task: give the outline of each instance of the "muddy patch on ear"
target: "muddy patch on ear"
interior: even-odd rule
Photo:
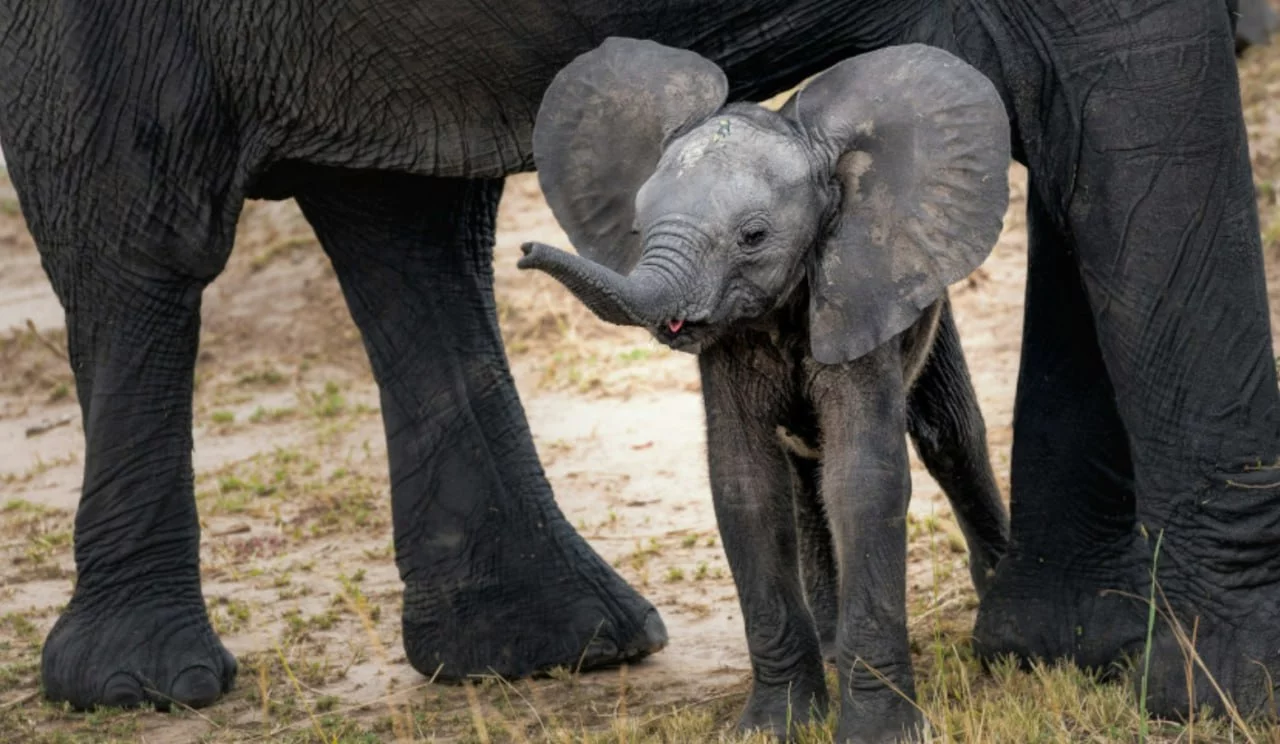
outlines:
[[[861,179],[872,167],[874,159],[870,152],[855,150],[846,154],[841,158],[838,168],[845,177],[846,198],[853,203],[861,201]]]

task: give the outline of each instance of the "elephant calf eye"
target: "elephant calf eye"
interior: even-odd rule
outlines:
[[[761,227],[755,227],[744,230],[740,239],[742,244],[747,247],[754,247],[758,246],[764,241],[767,236],[767,232],[765,228]]]

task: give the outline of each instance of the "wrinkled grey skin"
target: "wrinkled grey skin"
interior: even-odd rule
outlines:
[[[731,101],[758,100],[788,89],[840,60],[887,46],[917,42],[948,50],[983,71],[1005,100],[1014,155],[1029,171],[1027,303],[1013,432],[1009,550],[979,608],[974,647],[981,654],[1071,660],[1101,669],[1144,647],[1150,578],[1153,534],[1164,534],[1157,576],[1174,616],[1198,627],[1203,665],[1243,710],[1274,709],[1280,672],[1280,492],[1271,466],[1280,451],[1280,412],[1256,207],[1234,58],[1239,0],[798,0],[575,2],[435,0],[235,0],[195,4],[157,0],[0,0],[0,138],[23,213],[67,318],[68,344],[85,431],[84,483],[75,524],[76,590],[44,643],[40,681],[47,697],[74,705],[207,705],[231,687],[237,666],[210,625],[202,595],[191,455],[191,398],[204,288],[224,269],[245,198],[296,199],[332,261],[378,382],[386,431],[397,569],[404,583],[403,640],[408,663],[438,681],[483,674],[523,675],[568,665],[588,670],[658,651],[667,639],[659,614],[564,520],[540,465],[499,334],[491,268],[496,213],[505,175],[532,168],[534,114],[556,71],[613,35],[649,39],[702,54],[725,69]],[[1170,628],[1157,623],[1151,642],[1148,711],[1170,717],[1188,709],[1184,656]],[[875,333],[819,336],[870,343],[928,303],[868,304],[895,309]],[[1223,707],[1213,687],[1196,671],[1193,704]],[[608,202],[584,205],[615,216],[630,210]]]
[[[892,742],[918,731],[905,608],[906,509],[910,491],[906,433],[950,498],[968,540],[974,584],[983,594],[1007,545],[1007,520],[988,460],[983,425],[946,298],[945,286],[984,259],[997,236],[1007,201],[1008,140],[1000,98],[983,75],[943,51],[921,46],[892,47],[841,63],[815,80],[779,114],[749,103],[712,108],[723,95],[718,69],[706,60],[647,42],[613,40],[565,68],[548,90],[535,127],[535,154],[545,193],[572,237],[630,220],[578,207],[627,172],[591,161],[618,146],[644,152],[655,132],[617,110],[654,95],[663,121],[682,123],[663,138],[657,163],[634,195],[634,228],[618,244],[583,247],[603,264],[541,244],[527,244],[520,267],[543,269],[562,281],[602,319],[649,328],[665,345],[699,355],[706,413],[711,486],[721,537],[739,591],[755,682],[739,724],[781,734],[827,712],[822,656],[835,661],[842,684],[838,741]],[[635,266],[625,277],[605,266],[635,257]]]

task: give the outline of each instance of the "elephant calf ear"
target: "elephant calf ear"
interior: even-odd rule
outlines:
[[[819,150],[830,158],[843,190],[840,214],[830,236],[809,259],[811,350],[817,362],[835,364],[861,357],[911,326],[928,306],[945,294],[948,285],[964,278],[986,259],[999,235],[1007,205],[1010,134],[1007,113],[993,84],[977,70],[942,49],[915,44],[888,48],[846,60],[820,75],[798,94],[793,115]]]
[[[542,99],[533,134],[534,156],[540,184],[550,208],[579,253],[622,274],[628,273],[639,258],[640,240],[632,231],[635,218],[635,195],[657,166],[665,143],[715,113],[725,102],[728,90],[727,78],[718,66],[695,53],[644,40],[609,38],[593,50],[579,56],[557,74]]]

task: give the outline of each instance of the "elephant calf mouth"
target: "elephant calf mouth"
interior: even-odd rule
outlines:
[[[653,334],[659,342],[675,350],[697,354],[710,338],[711,332],[710,326],[704,323],[694,322],[683,319],[673,319],[665,322],[652,329]]]

